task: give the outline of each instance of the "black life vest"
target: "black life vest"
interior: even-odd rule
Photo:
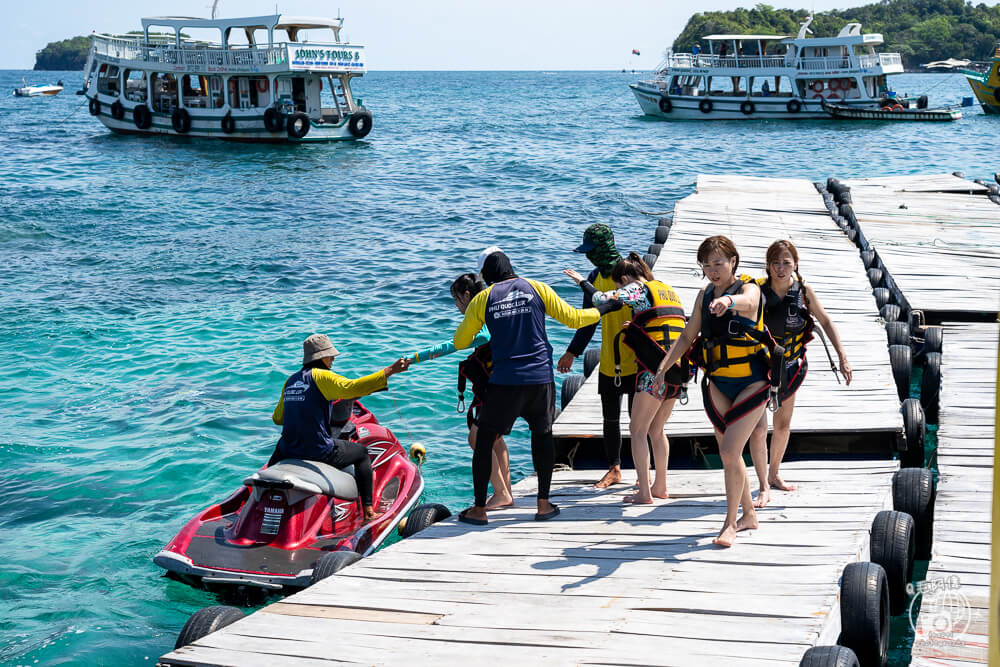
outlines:
[[[759,303],[755,319],[751,320],[728,310],[721,316],[714,316],[708,307],[715,298],[713,289],[710,285],[705,290],[700,308],[702,317],[700,350],[696,358],[699,366],[705,369],[706,375],[731,378],[743,378],[752,376],[751,360],[757,359],[768,366],[770,350],[774,348],[775,343],[765,328],[763,314],[763,298]],[[730,296],[738,295],[745,284],[757,282],[751,276],[740,275],[734,283],[724,291],[723,295]]]
[[[486,390],[493,368],[491,346],[488,342],[476,347],[466,359],[459,363],[458,384],[459,399],[464,401],[464,393],[468,382],[472,384],[473,396],[481,402]]]
[[[813,339],[814,321],[805,303],[805,285],[800,281],[795,279],[784,298],[780,298],[771,286],[769,278],[762,278],[757,281],[761,288],[764,305],[764,319],[767,329],[778,343],[785,348],[785,363],[792,363],[804,357],[807,343]]]

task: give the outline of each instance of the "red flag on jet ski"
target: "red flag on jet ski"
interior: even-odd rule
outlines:
[[[632,49],[632,54],[635,55],[641,55],[639,50],[635,49]]]

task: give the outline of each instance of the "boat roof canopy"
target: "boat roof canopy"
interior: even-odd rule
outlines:
[[[788,35],[756,35],[734,34],[714,34],[703,37],[704,40],[718,41],[723,40],[779,40],[786,39]]]
[[[249,33],[257,29],[267,30],[270,37],[274,30],[285,30],[294,42],[299,30],[327,28],[334,31],[338,40],[343,21],[341,18],[312,17],[274,14],[263,16],[219,19],[209,19],[194,17],[184,17],[174,16],[145,18],[141,20],[144,32],[148,35],[149,27],[169,27],[179,32],[186,28],[195,28],[218,29],[224,36],[230,29],[239,28]]]

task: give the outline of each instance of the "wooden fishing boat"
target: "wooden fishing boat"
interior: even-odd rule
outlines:
[[[960,70],[966,77],[985,114],[1000,114],[1000,44],[998,44],[989,63],[989,68],[984,72],[968,70]]]
[[[879,109],[862,109],[822,102],[822,109],[832,117],[837,119],[858,120],[897,121],[952,121],[960,119],[962,115],[958,109],[950,108],[928,109],[908,109],[899,104],[884,106]]]

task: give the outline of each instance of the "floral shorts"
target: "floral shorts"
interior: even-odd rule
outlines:
[[[654,383],[655,375],[647,371],[640,371],[636,380],[636,393],[644,392],[659,400],[663,400],[669,398],[676,398],[680,393],[681,387],[669,385],[665,383],[659,392],[654,392]]]

